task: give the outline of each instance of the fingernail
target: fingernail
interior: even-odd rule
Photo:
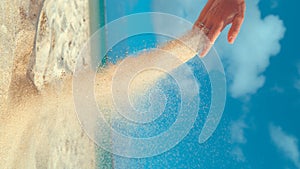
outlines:
[[[232,36],[229,37],[229,42],[232,43],[235,41],[234,37]]]

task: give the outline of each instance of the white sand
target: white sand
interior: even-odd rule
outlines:
[[[26,168],[30,169],[37,168],[95,168],[95,145],[82,130],[77,119],[73,104],[71,92],[71,83],[69,79],[63,86],[63,71],[67,72],[68,65],[74,64],[71,56],[75,56],[79,50],[78,44],[87,40],[88,29],[75,29],[80,26],[79,22],[83,22],[82,14],[73,15],[78,8],[82,11],[88,12],[87,8],[88,0],[78,0],[68,3],[64,0],[46,0],[49,5],[43,6],[42,0],[1,0],[0,25],[0,80],[0,169]],[[51,56],[48,50],[36,56],[35,47],[46,48],[51,42],[47,42],[35,46],[35,39],[37,31],[42,28],[37,25],[39,17],[39,13],[42,9],[47,10],[48,18],[50,18],[47,23],[46,30],[51,28],[52,17],[63,23],[63,17],[55,12],[55,16],[49,10],[53,9],[53,3],[57,6],[56,10],[68,9],[68,15],[65,22],[73,20],[75,30],[70,31],[70,25],[67,25],[63,33],[57,30],[56,42],[52,44],[54,48]],[[54,76],[52,84],[55,88],[45,86],[45,90],[38,92],[37,85],[33,85],[26,72],[35,67],[36,59],[44,59],[49,65],[40,65],[42,70],[34,69],[33,73],[37,72],[44,77],[50,78]],[[66,64],[58,71],[57,67],[55,51],[72,41],[83,33],[85,36],[80,39],[75,39],[77,44],[72,43],[64,52],[71,53],[62,55],[66,61],[71,61]],[[41,41],[46,40],[46,42],[51,35],[46,33],[41,37]],[[59,72],[59,76],[54,73],[50,76],[44,76],[44,72],[49,73],[50,71]],[[65,28],[62,26],[52,25],[56,28]],[[87,17],[85,22],[90,22]],[[75,31],[77,36],[72,36]],[[59,79],[57,84],[54,79]],[[77,3],[77,8],[73,6]]]
[[[5,124],[0,128],[1,134],[0,142],[1,158],[0,166],[4,168],[90,168],[94,168],[95,162],[94,143],[88,138],[80,127],[74,108],[70,83],[59,84],[55,84],[55,88],[50,87],[46,87],[44,92],[38,93],[33,86],[28,80],[20,78],[20,81],[16,83],[10,92],[14,93],[10,101],[7,112],[1,116],[1,124]]]

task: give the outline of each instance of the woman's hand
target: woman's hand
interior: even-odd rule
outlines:
[[[245,1],[243,0],[208,0],[208,1],[201,13],[194,26],[196,26],[203,30],[203,31],[208,37],[211,43],[213,44],[225,26],[232,23],[231,27],[228,34],[228,42],[232,44],[236,38],[239,32],[239,31],[244,19],[245,7]]]

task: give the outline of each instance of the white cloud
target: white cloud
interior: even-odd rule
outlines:
[[[239,147],[235,147],[231,152],[232,156],[237,160],[235,161],[241,162],[245,162],[246,160],[245,156],[242,149]]]
[[[227,44],[227,34],[228,28],[224,30],[216,44],[218,52],[223,58],[226,65],[227,72],[230,79],[230,92],[233,97],[241,97],[256,93],[256,91],[264,85],[265,79],[263,73],[269,64],[270,57],[279,53],[280,49],[279,40],[283,38],[285,30],[283,23],[278,16],[269,15],[264,18],[261,18],[261,14],[258,7],[258,0],[247,0],[246,17],[239,36],[234,45]],[[161,1],[157,0],[152,4],[155,11],[165,12],[177,15],[193,22],[194,22],[204,5],[206,1],[194,0],[175,0],[171,3],[168,1]],[[170,30],[175,28],[165,26],[158,26],[163,22],[158,22],[154,21],[154,27],[158,27],[160,29],[164,28]]]
[[[297,77],[294,83],[294,87],[298,90],[300,91],[300,62],[297,66],[297,68],[298,72]]]
[[[294,87],[298,90],[300,91],[300,79],[297,79],[294,84]]]
[[[249,127],[245,124],[244,119],[240,119],[240,120],[235,121],[231,123],[230,128],[231,139],[232,143],[234,143],[245,144],[247,141],[245,136],[244,135],[244,130]]]
[[[278,0],[272,0],[271,3],[271,4],[270,8],[273,9],[277,8],[279,5],[279,4]]]
[[[270,89],[272,90],[270,91],[273,91],[277,93],[284,93],[285,91],[285,89],[284,88],[277,85],[276,85]]]
[[[293,136],[288,134],[284,131],[283,131],[281,127],[272,125],[270,125],[269,129],[271,138],[278,150],[280,150],[288,159],[292,161],[295,166],[300,169],[300,154],[298,146],[298,142],[297,138]]]
[[[246,11],[245,20],[242,28],[238,38],[233,46],[225,44],[226,36],[227,32],[223,32],[218,44],[222,56],[226,56],[226,62],[228,63],[228,67],[227,71],[232,81],[230,88],[231,93],[233,97],[239,97],[247,95],[256,93],[257,90],[263,86],[265,79],[263,73],[269,64],[270,57],[275,55],[279,53],[280,47],[279,40],[283,38],[285,30],[283,23],[278,16],[270,15],[266,16],[265,18],[261,18],[261,14],[258,7],[258,0],[251,0],[246,2],[247,6]],[[226,45],[226,48],[221,47]]]
[[[231,142],[235,147],[231,150],[231,154],[234,159],[239,162],[245,162],[246,160],[243,150],[240,146],[247,143],[247,140],[245,136],[245,129],[248,128],[247,124],[245,123],[244,116],[242,116],[242,118],[236,121],[231,122],[230,127],[230,133],[231,137],[230,138]]]

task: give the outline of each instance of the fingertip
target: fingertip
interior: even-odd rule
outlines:
[[[233,36],[229,36],[228,38],[228,42],[231,44],[233,44],[235,40],[235,37]]]
[[[205,46],[201,52],[200,55],[201,58],[204,58],[209,51],[210,50],[210,46]]]
[[[199,58],[204,58],[205,54],[203,51],[202,51],[199,56],[201,57]]]
[[[216,40],[219,35],[219,33],[212,33],[214,34],[209,34],[208,37],[209,42],[210,40],[210,44],[214,44]]]
[[[201,57],[199,58],[204,58],[206,55],[208,51],[206,50],[208,49],[203,49],[199,56]]]
[[[228,34],[228,42],[232,44],[233,44],[240,31],[241,26],[243,22],[243,16],[237,15],[239,16],[236,16],[232,23],[231,27]]]

